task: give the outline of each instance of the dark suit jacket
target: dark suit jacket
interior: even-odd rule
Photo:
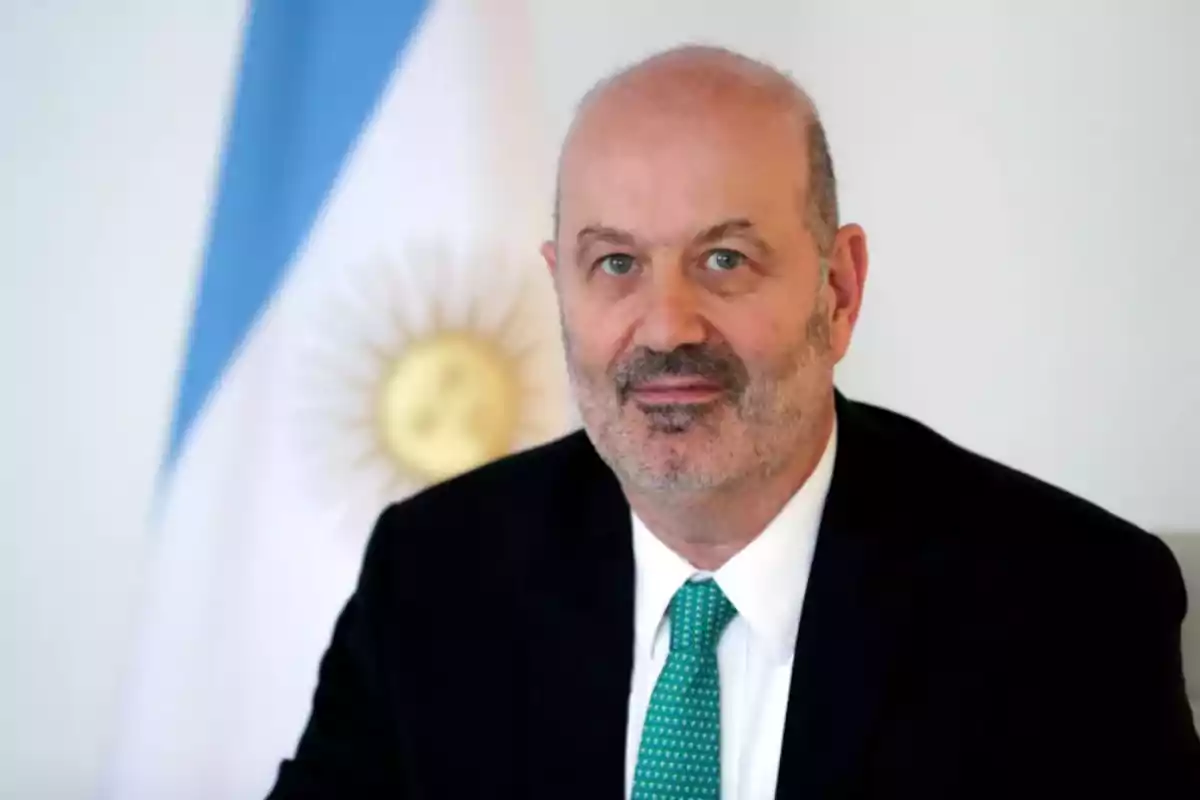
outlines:
[[[1177,564],[1160,540],[1073,496],[961,449],[908,418],[838,398],[839,446],[799,629],[778,783],[778,798],[883,797],[1077,797],[1200,798],[1200,750],[1182,679],[1179,633],[1187,599]],[[443,483],[384,512],[372,537],[357,590],[344,608],[321,668],[312,714],[293,760],[283,763],[272,798],[621,798],[623,791],[627,706],[633,652],[634,574],[629,510],[616,481],[583,434],[579,433]]]

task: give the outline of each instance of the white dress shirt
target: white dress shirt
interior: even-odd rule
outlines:
[[[721,751],[721,797],[725,800],[744,800],[774,798],[798,628],[820,521],[833,472],[836,444],[836,425],[815,471],[758,537],[712,574],[698,570],[664,544],[633,514],[633,545],[635,560],[635,654],[629,703],[626,754],[626,798],[630,796],[645,716],[655,684],[669,652],[670,636],[667,608],[676,591],[688,580],[712,577],[738,612],[722,635],[717,649],[720,689]]]

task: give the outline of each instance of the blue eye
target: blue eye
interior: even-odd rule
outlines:
[[[727,249],[716,249],[707,254],[704,264],[706,268],[717,272],[728,272],[733,270],[742,265],[746,260],[746,256],[736,251]]]
[[[625,254],[611,254],[600,259],[598,265],[603,271],[610,275],[617,276],[623,276],[632,271],[635,262],[632,256]]]

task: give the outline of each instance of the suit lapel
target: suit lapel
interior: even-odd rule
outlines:
[[[551,496],[550,517],[543,524],[548,536],[530,570],[527,613],[528,736],[527,797],[613,798],[623,796],[627,706],[633,658],[634,572],[629,509],[615,479],[580,433],[578,457],[546,489]]]
[[[833,478],[819,534],[799,628],[776,795],[781,800],[849,795],[865,772],[860,768],[887,685],[903,645],[911,598],[906,576],[912,574],[905,565],[915,553],[904,491],[896,476],[905,474],[865,418],[838,395],[839,442]]]
[[[916,495],[903,454],[888,446],[889,434],[874,429],[875,421],[838,395],[839,438],[837,460],[818,539],[798,634],[776,793],[783,800],[853,794],[888,685],[904,649],[921,525],[911,499]],[[582,434],[575,435],[577,450],[547,487],[547,517],[531,524],[531,533],[547,532],[529,566],[526,599],[525,696],[525,777],[526,797],[614,798],[623,796],[628,695],[633,662],[634,567],[628,506],[615,479]]]

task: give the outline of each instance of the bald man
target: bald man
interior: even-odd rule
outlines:
[[[722,49],[687,48],[658,55],[603,82],[583,102],[562,151],[555,237],[542,251],[559,298],[568,367],[586,430],[444,483],[385,511],[372,537],[358,586],[337,624],[297,755],[282,766],[273,798],[584,798],[1079,797],[1200,798],[1200,750],[1182,679],[1179,634],[1187,600],[1178,567],[1160,540],[1067,493],[967,452],[914,421],[845,399],[834,388],[834,367],[847,351],[862,301],[868,261],[864,231],[838,220],[834,173],[817,110],[787,76]]]

